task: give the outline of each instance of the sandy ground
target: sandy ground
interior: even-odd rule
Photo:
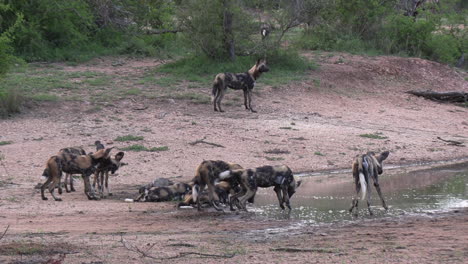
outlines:
[[[261,219],[249,213],[238,214],[176,210],[173,203],[124,203],[122,199],[135,196],[138,186],[160,177],[173,177],[179,180],[190,180],[198,163],[205,159],[219,159],[238,163],[247,168],[270,164],[287,164],[296,173],[348,169],[354,156],[370,150],[392,152],[385,166],[411,165],[444,160],[451,162],[468,158],[468,148],[449,145],[436,137],[468,143],[468,110],[458,106],[433,102],[403,93],[409,90],[468,91],[467,74],[436,63],[414,58],[380,57],[365,57],[334,53],[330,54],[307,54],[309,58],[317,60],[321,66],[302,81],[279,87],[262,86],[260,78],[253,103],[258,113],[246,112],[240,102],[225,106],[226,113],[215,113],[210,105],[170,99],[127,98],[102,107],[99,111],[88,111],[96,106],[86,102],[43,103],[10,120],[0,120],[0,141],[14,142],[0,147],[0,152],[4,159],[0,168],[0,231],[10,227],[0,243],[0,259],[7,263],[90,263],[153,263],[157,262],[198,263],[226,262],[315,263],[460,263],[468,257],[467,211],[463,210],[430,217],[399,218],[358,220],[347,225],[315,226],[297,226],[294,221]],[[95,139],[117,148],[138,144],[150,147],[168,146],[170,150],[159,152],[126,152],[124,161],[128,163],[110,182],[116,196],[98,201],[88,201],[82,192],[82,183],[78,181],[78,192],[62,195],[64,202],[42,201],[34,186],[39,182],[45,161],[63,147],[81,146],[91,152]],[[161,61],[123,59],[127,65],[116,69],[107,59],[85,66],[64,66],[64,70],[97,71],[109,74],[140,74],[149,68],[159,65]],[[125,135],[143,136],[144,140],[136,142],[118,142],[113,139]],[[219,147],[206,144],[189,144],[200,139],[223,146]],[[362,134],[377,134],[384,139],[365,138]],[[242,97],[240,93],[230,92],[226,98]],[[274,251],[281,248],[297,252]],[[207,87],[202,93],[207,95],[211,89]]]

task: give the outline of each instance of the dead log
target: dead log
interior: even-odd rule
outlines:
[[[424,97],[424,98],[436,101],[441,101],[445,102],[458,103],[468,102],[468,93],[466,92],[441,92],[443,93],[438,92],[428,91],[407,91],[406,93],[418,96]]]

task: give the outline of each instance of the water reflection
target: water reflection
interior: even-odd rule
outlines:
[[[447,210],[458,207],[468,207],[468,163],[463,163],[455,166],[393,175],[384,174],[380,180],[382,190],[390,210],[386,213],[383,209],[375,189],[372,189],[372,201],[374,217],[415,214]],[[354,188],[350,175],[332,175],[320,177],[303,177],[303,184],[291,200],[293,210],[290,215],[280,210],[273,189],[259,189],[254,208],[249,209],[258,215],[280,219],[288,218],[301,220],[310,223],[326,223],[340,221],[353,220],[352,216],[348,212],[354,192]],[[361,217],[369,217],[365,203],[360,202],[359,213]]]

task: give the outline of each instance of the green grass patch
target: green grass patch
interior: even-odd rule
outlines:
[[[158,147],[154,147],[148,148],[142,145],[135,144],[127,147],[121,148],[121,150],[126,151],[132,151],[139,152],[143,151],[152,152],[158,152],[165,151],[169,150],[169,147],[165,146]]]
[[[59,100],[59,97],[57,95],[53,94],[48,94],[41,93],[30,96],[32,97],[29,98],[36,101],[42,101],[55,102]]]
[[[133,88],[123,91],[123,95],[138,95],[142,93],[140,89],[136,88]]]
[[[389,137],[383,136],[382,137],[382,133],[378,132],[377,132],[373,134],[360,134],[359,136],[361,137],[373,139],[386,139]]]
[[[120,136],[115,139],[115,141],[123,142],[130,141],[140,141],[144,139],[144,137],[142,136],[126,135],[124,136]]]
[[[12,144],[14,142],[10,141],[0,141],[0,146]]]
[[[2,117],[6,117],[14,113],[18,113],[19,112],[24,99],[23,98],[23,97],[17,88],[4,88],[6,87],[2,85],[0,81],[0,118]]]
[[[326,155],[320,152],[321,151],[318,151],[314,152],[314,155],[320,156],[324,156]]]

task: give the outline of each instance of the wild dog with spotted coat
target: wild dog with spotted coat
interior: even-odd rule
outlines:
[[[241,185],[242,191],[230,197],[230,209],[234,211],[233,204],[238,198],[238,208],[246,210],[246,204],[247,200],[253,197],[259,187],[263,188],[274,187],[279,203],[279,205],[284,211],[286,205],[291,211],[290,199],[295,192],[296,188],[300,186],[301,182],[300,180],[296,182],[290,168],[285,165],[281,165],[277,166],[264,166],[251,169],[246,169],[230,170],[220,173],[220,179],[223,180],[231,178],[235,178]]]
[[[221,203],[226,204],[229,202],[229,195],[233,189],[230,183],[226,181],[219,181],[221,182],[215,184],[215,191]],[[185,195],[184,200],[184,201],[179,203],[177,207],[186,206],[197,206],[197,202],[194,198],[191,191],[189,193]],[[198,198],[201,204],[205,204],[210,205],[209,197],[208,193],[205,189],[204,191],[198,193]]]
[[[251,105],[251,101],[252,91],[254,87],[256,81],[260,76],[263,72],[267,72],[270,70],[266,64],[266,60],[262,59],[258,59],[255,65],[250,69],[246,72],[242,73],[220,73],[216,75],[213,83],[212,90],[212,102],[214,107],[214,111],[224,112],[221,107],[221,102],[225,94],[228,87],[237,90],[243,90],[244,96],[244,104],[246,109],[252,112],[256,112]]]
[[[110,190],[108,183],[109,175],[109,171],[111,174],[115,174],[115,172],[122,166],[127,164],[121,162],[124,156],[124,152],[118,152],[114,157],[110,157],[101,161],[98,165],[94,174],[93,188],[95,188],[97,182],[100,197],[103,198],[105,191],[106,188],[108,196],[112,196],[112,192]],[[99,141],[95,142],[97,152],[102,149],[105,149],[104,145]]]
[[[63,172],[71,174],[81,174],[84,180],[85,186],[85,193],[89,200],[96,199],[92,190],[89,180],[89,176],[93,174],[97,166],[103,159],[107,159],[112,148],[100,150],[93,154],[81,155],[75,155],[66,149],[62,149],[59,154],[48,159],[43,175],[47,179],[41,187],[41,195],[43,200],[47,200],[44,194],[45,188],[48,188],[55,201],[61,201],[61,198],[56,198],[53,192],[56,186],[60,184],[61,177]]]
[[[64,183],[65,189],[67,193],[76,191],[73,184],[73,179],[72,174],[66,173],[65,174],[65,178]],[[63,151],[68,152],[73,154],[76,155],[86,155],[86,153],[84,149],[79,147],[68,147],[70,148],[65,148],[60,151]],[[62,194],[62,191],[60,187],[59,188],[59,194]],[[68,188],[69,186],[70,188],[70,189]]]
[[[378,155],[373,152],[369,152],[365,155],[357,156],[354,160],[352,166],[353,175],[355,183],[356,195],[353,199],[351,208],[348,210],[352,214],[355,207],[356,209],[354,216],[358,216],[358,205],[359,199],[358,195],[361,190],[362,193],[361,200],[367,200],[368,210],[370,215],[374,215],[371,210],[370,205],[371,187],[368,188],[372,178],[373,183],[382,202],[383,207],[388,211],[388,208],[382,194],[378,180],[378,176],[383,173],[383,161],[389,156],[389,152],[385,151]]]
[[[198,210],[201,211],[201,203],[199,195],[205,188],[206,185],[208,188],[209,203],[218,211],[222,211],[222,209],[218,207],[217,202],[219,199],[215,191],[215,182],[220,180],[219,178],[219,174],[224,171],[228,170],[243,169],[240,165],[219,160],[208,160],[203,162],[197,167],[196,171],[195,176],[192,181],[194,184],[192,188],[192,195],[194,200],[196,201]],[[231,185],[236,185],[236,183],[232,181]]]
[[[160,187],[152,187],[148,189],[145,188],[136,200],[136,201],[147,202],[157,202],[170,201],[174,199],[180,200],[191,190],[191,186],[186,183],[179,182],[172,185]]]

